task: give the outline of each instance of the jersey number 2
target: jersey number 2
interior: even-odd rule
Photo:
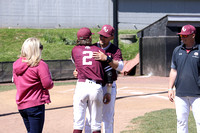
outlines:
[[[91,60],[93,53],[92,51],[83,51],[83,55],[84,55],[82,59],[83,66],[84,65],[92,65],[92,61],[89,61],[90,58]],[[86,54],[87,54],[87,55],[86,56]]]

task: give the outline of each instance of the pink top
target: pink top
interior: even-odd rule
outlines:
[[[27,63],[22,62],[22,58],[19,58],[18,60],[13,63],[13,76],[14,82],[16,86],[17,90],[16,98],[16,102],[18,106],[19,111],[20,110],[32,107],[41,105],[46,103],[50,103],[50,97],[48,89],[54,88],[53,87],[53,81],[52,81],[48,66],[43,60],[40,61],[38,65],[38,66],[33,67],[29,67],[27,64]]]

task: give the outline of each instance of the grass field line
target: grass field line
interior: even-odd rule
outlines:
[[[117,90],[121,90],[129,88],[134,89],[155,89],[168,90],[167,86],[166,88],[164,87],[165,88],[161,87],[144,87],[140,86],[142,87],[122,87],[117,89]]]
[[[131,88],[129,87],[120,87],[122,88],[117,88],[117,90],[123,90],[121,89]]]
[[[55,92],[62,93],[67,93],[75,90],[73,89],[75,88],[71,89],[70,89],[62,91],[57,91]]]
[[[149,74],[145,76],[138,76],[135,78],[148,78],[152,76],[153,75]]]
[[[160,94],[156,94],[161,92],[160,91],[156,91],[152,93],[154,94],[150,94],[149,95],[148,93],[150,92],[145,92],[134,90],[124,90],[122,89],[131,88],[129,87],[122,87],[121,89],[120,87],[120,92],[123,93],[136,95],[140,95],[141,98],[144,98],[155,97],[163,99],[168,100],[167,94],[166,96],[161,96]],[[148,94],[147,96],[144,94]]]
[[[155,97],[157,97],[163,99],[168,100],[170,99],[166,96],[155,95]]]
[[[167,96],[161,96],[158,94],[152,94],[154,95],[141,96],[141,98],[143,98],[156,97],[162,99],[169,100]]]

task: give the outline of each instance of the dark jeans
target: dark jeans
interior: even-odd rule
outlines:
[[[37,106],[21,110],[19,110],[19,112],[21,115],[23,119],[25,125],[28,132],[29,133],[42,133],[44,123],[45,111],[45,105],[39,105],[41,106]]]

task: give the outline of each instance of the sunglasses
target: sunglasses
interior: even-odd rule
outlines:
[[[100,35],[100,37],[107,38],[109,38],[102,35]]]
[[[42,50],[43,50],[43,45],[41,43],[39,48]]]
[[[190,35],[180,35],[181,38],[186,38]]]

